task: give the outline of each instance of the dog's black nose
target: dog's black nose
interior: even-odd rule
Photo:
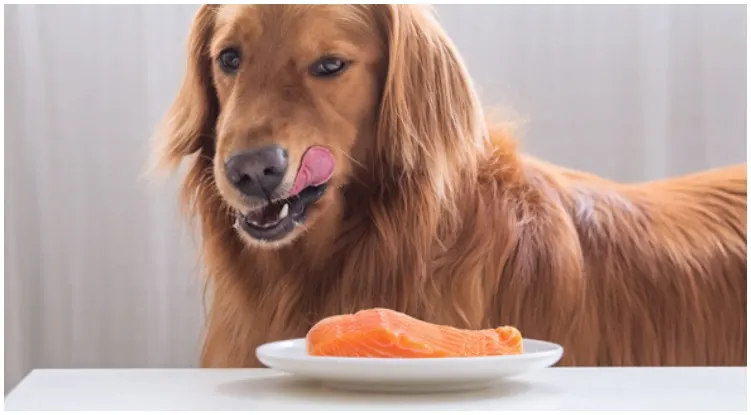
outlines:
[[[242,193],[247,196],[262,198],[270,198],[273,192],[282,182],[288,166],[288,154],[286,149],[276,146],[234,153],[225,164],[225,169],[228,180]]]

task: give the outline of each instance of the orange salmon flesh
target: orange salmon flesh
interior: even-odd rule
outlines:
[[[351,314],[334,316],[323,319],[311,328],[307,334],[306,341],[308,354],[314,356],[349,357],[407,358],[475,357],[519,354],[523,353],[522,336],[519,330],[510,326],[503,326],[495,329],[477,330],[465,330],[429,323],[392,310],[375,308]]]

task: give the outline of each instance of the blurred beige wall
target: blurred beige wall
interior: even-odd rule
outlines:
[[[197,272],[193,238],[178,216],[176,179],[159,188],[138,179],[148,156],[150,135],[175,93],[183,71],[186,34],[196,6],[101,5],[53,6],[5,6],[5,383],[6,391],[34,367],[196,367],[202,322],[201,281]],[[746,6],[437,6],[441,19],[465,58],[487,106],[512,109],[527,122],[522,137],[524,150],[559,163],[621,180],[645,180],[746,160]]]

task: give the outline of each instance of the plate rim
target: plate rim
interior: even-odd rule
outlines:
[[[339,363],[368,364],[401,364],[408,363],[412,365],[434,365],[439,362],[447,364],[463,362],[477,362],[485,360],[494,360],[517,361],[558,356],[558,360],[563,356],[564,348],[559,344],[543,340],[524,338],[523,341],[532,341],[539,344],[549,346],[551,350],[509,355],[473,356],[465,357],[441,357],[405,358],[359,357],[317,356],[304,355],[294,356],[280,356],[269,351],[286,344],[304,343],[306,338],[296,338],[292,339],[281,340],[265,343],[257,347],[255,352],[260,361],[264,358],[277,359],[292,362],[309,362],[313,361]]]

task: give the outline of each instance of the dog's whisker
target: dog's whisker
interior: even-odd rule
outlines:
[[[344,154],[346,158],[347,158],[354,164],[361,168],[365,168],[365,164],[359,161],[354,158],[349,154],[345,151],[342,151],[341,154]]]

